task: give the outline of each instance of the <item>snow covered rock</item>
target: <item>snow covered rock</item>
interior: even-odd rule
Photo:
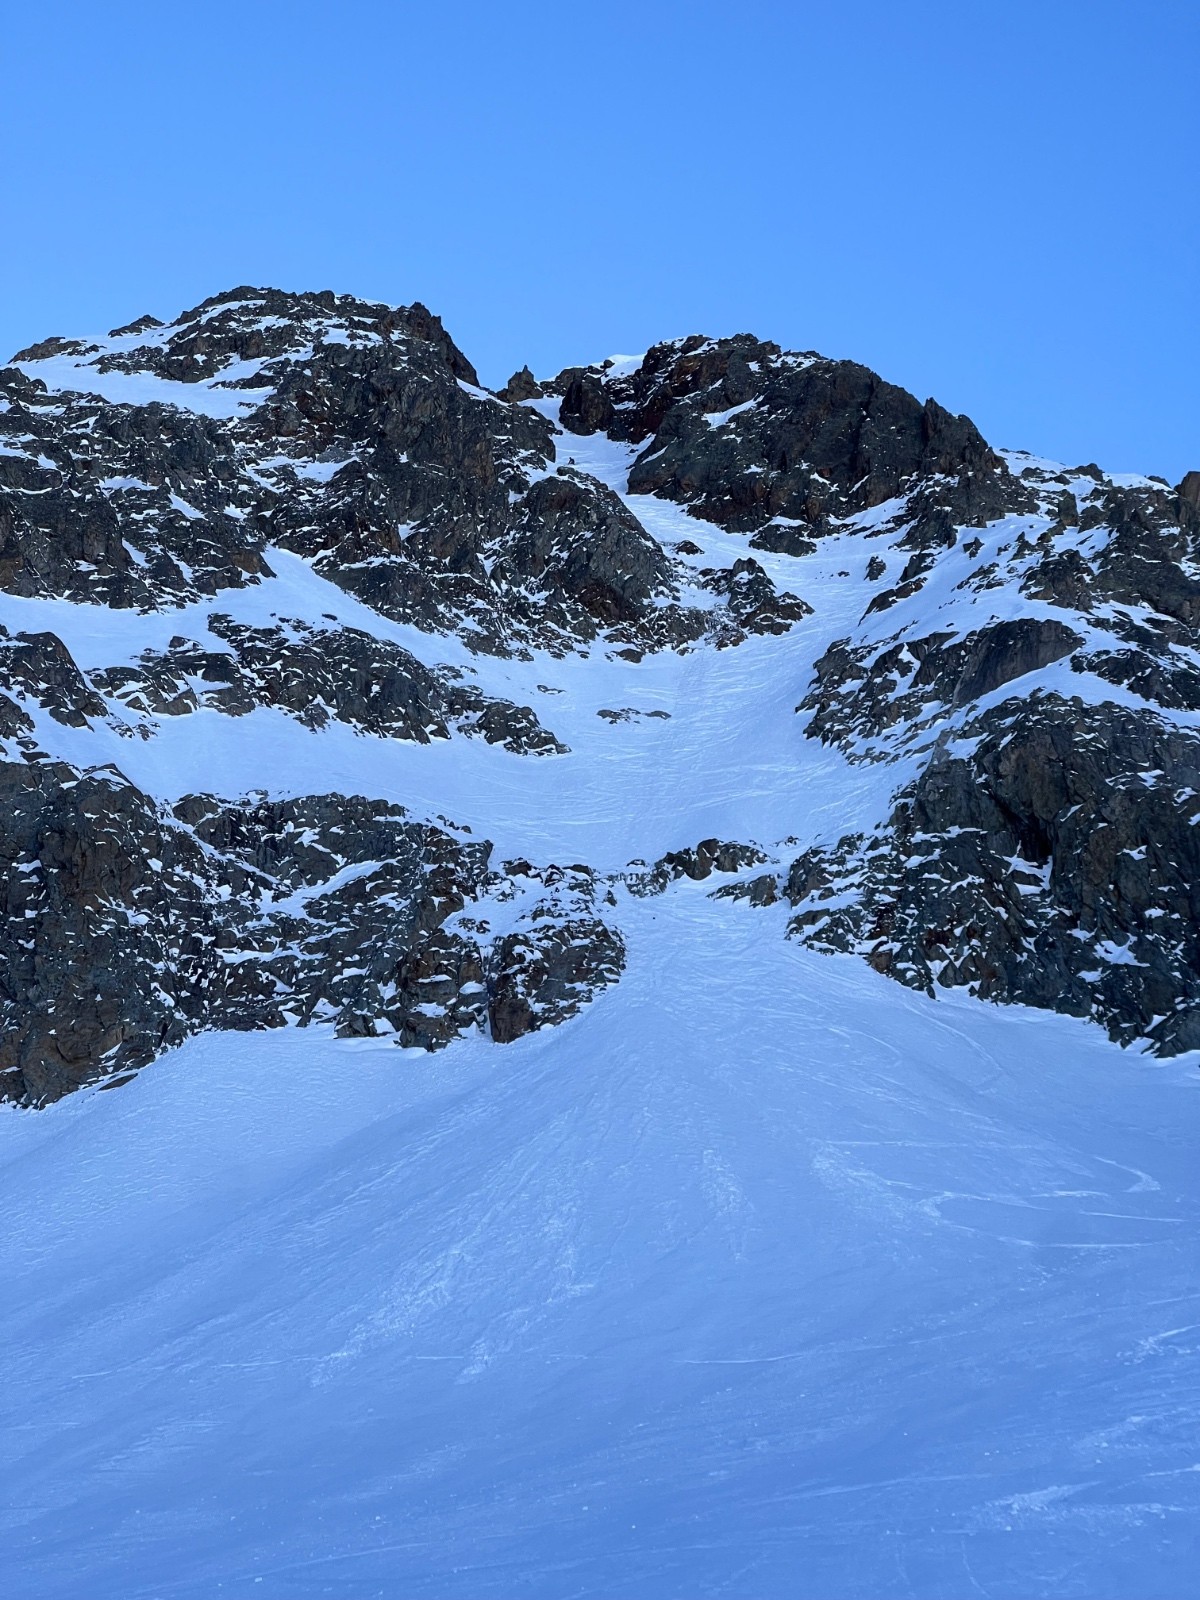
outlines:
[[[721,526],[760,534],[762,548],[778,548],[796,526],[820,533],[833,518],[872,508],[928,480],[938,480],[940,509],[950,495],[960,521],[969,522],[1024,499],[1005,466],[967,418],[953,416],[931,400],[924,403],[858,364],[783,352],[774,344],[743,335],[717,341],[696,336],[653,347],[633,372],[611,375],[602,368],[571,375],[564,391],[562,425],[585,435],[600,430],[645,445],[630,475],[630,491],[663,495]]]
[[[858,950],[879,970],[917,988],[966,986],[983,998],[1038,1005],[1096,1019],[1122,1044],[1145,1040],[1161,1055],[1200,1047],[1200,738],[1124,708],[1046,696],[1028,705],[1011,701],[967,724],[957,745],[936,754],[916,781],[902,789],[886,829],[873,836],[844,838],[833,850],[808,850],[791,865],[785,891],[797,910],[791,928],[814,947]]]
[[[161,1050],[206,1027],[257,1028],[330,1021],[346,1036],[392,1034],[399,1044],[438,1049],[469,1027],[482,1026],[502,1041],[572,1014],[594,990],[616,979],[623,961],[622,943],[598,909],[591,874],[577,868],[566,890],[556,869],[538,873],[525,862],[502,874],[489,869],[490,845],[409,817],[398,807],[337,794],[229,805],[210,795],[185,795],[170,812],[154,805],[112,768],[82,772],[59,763],[30,761],[0,764],[0,863],[0,1096],[41,1105],[95,1078],[142,1066]],[[494,935],[488,910],[523,893],[531,878],[545,891],[511,928]]]
[[[566,649],[617,619],[636,629],[658,597],[675,597],[678,582],[665,554],[605,486],[583,472],[557,472],[552,425],[543,415],[480,389],[472,366],[425,307],[391,308],[340,296],[240,288],[202,303],[167,326],[142,324],[99,343],[53,340],[28,348],[0,376],[0,584],[10,592],[142,607],[207,595],[270,575],[266,545],[293,550],[383,615],[427,629],[462,632],[478,648],[504,654],[554,635]],[[647,646],[675,641],[658,616]],[[681,638],[698,632],[698,619],[683,617]]]
[[[628,899],[676,892],[717,872],[730,880],[709,893],[763,907],[789,901],[791,935],[819,949],[853,950],[905,985],[1063,1010],[1163,1054],[1200,1047],[1194,806],[1200,787],[1200,510],[1195,489],[992,449],[973,424],[867,370],[754,339],[690,337],[540,381],[525,367],[493,394],[427,308],[241,287],[164,323],[146,316],[97,340],[42,340],[0,371],[0,1014],[0,1093],[31,1104],[139,1066],[195,1031],[333,1022],[338,1034],[435,1049],[476,1028],[502,1043],[570,1017],[623,973]]]

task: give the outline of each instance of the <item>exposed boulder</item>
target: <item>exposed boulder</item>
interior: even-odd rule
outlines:
[[[498,391],[499,397],[511,403],[520,403],[541,396],[542,388],[527,364],[512,375],[505,386]]]

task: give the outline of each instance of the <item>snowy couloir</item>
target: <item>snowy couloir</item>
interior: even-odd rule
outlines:
[[[1194,1591],[1200,1516],[1200,1112],[1194,1051],[1200,1044],[1200,475],[1172,486],[991,449],[972,424],[855,366],[753,340],[690,337],[540,382],[526,369],[492,394],[431,313],[331,295],[236,289],[164,325],[149,317],[98,340],[46,340],[0,371],[0,1087],[0,1562],[10,1600],[1175,1600]]]
[[[338,1032],[433,1048],[478,1027],[500,1042],[566,1017],[622,973],[628,898],[717,873],[717,892],[791,907],[787,933],[821,950],[852,950],[903,984],[1090,1015],[1116,1039],[1165,1055],[1200,1047],[1200,653],[1200,474],[1177,486],[993,451],[972,424],[857,367],[754,340],[689,337],[540,383],[526,369],[491,394],[432,314],[339,296],[238,288],[161,325],[149,316],[98,341],[46,339],[0,372],[0,959],[0,1094],[30,1105],[142,1065],[195,1031],[333,1022]]]

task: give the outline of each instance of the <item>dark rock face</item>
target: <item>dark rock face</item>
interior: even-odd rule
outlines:
[[[0,372],[0,589],[23,596],[50,596],[144,609],[165,601],[177,603],[244,584],[269,572],[260,541],[245,524],[236,455],[226,424],[165,405],[115,406],[90,396],[74,396],[67,407],[40,382],[11,367]]]
[[[483,1027],[501,1042],[566,1017],[620,973],[624,949],[587,870],[519,867],[520,881],[489,869],[490,846],[411,819],[398,807],[337,794],[229,805],[207,796],[188,796],[167,814],[113,769],[82,772],[57,762],[0,762],[0,1097],[42,1105],[88,1082],[142,1066],[163,1049],[206,1027],[251,1029],[330,1020],[342,1034],[390,1034],[401,1044],[438,1049],[467,1028]],[[501,939],[490,939],[487,906],[520,894],[533,901]]]
[[[656,596],[671,593],[672,571],[666,555],[612,491],[580,472],[567,468],[534,484],[526,497],[522,523],[497,562],[505,577],[534,584],[550,597],[557,595],[577,604],[596,624],[635,623],[647,613]]]
[[[785,634],[794,623],[812,614],[812,606],[787,590],[780,594],[758,561],[748,557],[737,560],[728,570],[705,569],[699,577],[702,583],[725,598],[734,628],[716,639],[719,646],[736,643],[747,633]]]
[[[939,479],[926,519],[938,524],[944,511],[954,511],[958,522],[986,521],[1026,497],[968,418],[952,415],[931,400],[924,403],[857,364],[783,352],[774,344],[743,335],[717,341],[696,336],[652,347],[635,372],[610,377],[604,368],[570,370],[557,380],[563,426],[582,435],[603,431],[615,438],[646,444],[630,475],[630,492],[660,495],[685,505],[693,514],[732,530],[755,533],[760,548],[804,552],[805,535],[827,531],[832,522],[914,490],[923,480]]]
[[[561,424],[574,434],[587,435],[610,429],[615,419],[615,411],[612,400],[600,378],[586,371],[581,371],[570,377],[563,394],[560,415]]]
[[[1200,711],[1200,666],[1188,658],[1154,654],[1137,648],[1118,651],[1100,651],[1077,655],[1071,664],[1076,671],[1092,673],[1110,683],[1126,687],[1139,698],[1169,710]]]
[[[231,363],[270,361],[292,355],[326,336],[331,326],[350,341],[405,339],[429,345],[453,376],[477,387],[476,371],[447,334],[439,318],[418,302],[409,307],[391,307],[325,291],[297,294],[273,289],[241,286],[212,297],[180,315],[167,337],[101,356],[102,371],[149,372],[185,384],[228,374]],[[115,334],[136,334],[165,326],[152,318],[143,318]],[[228,381],[250,383],[253,375],[238,374]],[[30,351],[13,359],[29,359]]]
[[[886,832],[875,838],[847,837],[832,851],[808,851],[792,864],[785,891],[797,911],[792,930],[818,947],[859,950],[880,970],[918,988],[965,986],[983,998],[1029,1004],[1096,1018],[1122,1044],[1145,1038],[1160,1055],[1200,1047],[1200,746],[1200,738],[1122,708],[1045,696],[1025,707],[1009,702],[967,726],[970,754],[934,760],[900,795]],[[1169,782],[1147,781],[1147,774],[1170,774]]]
[[[566,1020],[599,988],[616,981],[625,963],[625,947],[618,932],[599,914],[603,904],[614,903],[610,890],[601,902],[594,873],[582,865],[539,871],[523,860],[503,863],[509,885],[499,897],[506,900],[521,895],[524,905],[516,928],[494,939],[486,965],[489,1021],[493,1039],[507,1043],[542,1026]],[[473,914],[470,924],[486,934],[488,922],[478,923]]]
[[[1200,665],[1193,648],[1200,528],[1187,498],[1149,481],[1136,487],[1112,484],[1093,466],[1057,474],[1032,465],[1019,474],[1034,506],[977,538],[916,550],[891,590],[875,591],[856,635],[834,641],[817,662],[815,679],[800,705],[808,735],[839,746],[853,762],[904,762],[918,772],[898,789],[889,821],[876,832],[802,853],[782,885],[796,912],[791,931],[820,948],[855,950],[893,978],[926,989],[964,985],[983,998],[1030,1004],[1095,1018],[1118,1040],[1169,1054],[1200,1046],[1200,948],[1196,947],[1190,803],[1199,745],[1193,730],[1171,726],[1163,714],[1200,707]],[[1060,662],[1096,687],[1077,697],[1060,669],[1050,689],[1044,670]],[[878,614],[896,616],[895,632],[880,636]],[[1105,684],[1129,692],[1120,705]],[[1003,615],[1027,601],[1029,615]]]
[[[1156,487],[1133,489],[1107,485],[1098,489],[1092,502],[1076,521],[1082,532],[1104,529],[1103,544],[1088,561],[1079,551],[1051,552],[1027,572],[1023,587],[1030,596],[1090,612],[1105,603],[1147,609],[1156,614],[1144,623],[1164,638],[1187,642],[1200,620],[1200,579],[1194,575],[1194,564],[1200,545],[1200,510],[1183,494]],[[1128,624],[1118,617],[1110,619],[1108,625],[1119,629]],[[1054,531],[1069,527],[1060,517]]]
[[[880,733],[904,721],[913,730],[926,725],[928,708],[960,707],[1070,654],[1084,642],[1078,634],[1056,619],[1023,619],[998,622],[958,640],[945,633],[904,640],[875,653],[873,646],[852,647],[848,641],[838,641],[816,663],[816,682],[798,709],[814,713],[806,731],[826,742],[839,742],[853,758],[857,754],[856,739],[870,752]]]
[[[16,762],[0,765],[0,861],[4,875],[0,896],[0,1084],[5,1097],[40,1105],[99,1075],[142,1064],[182,1036],[191,1017],[219,1016],[232,1027],[257,1010],[274,1021],[269,978],[252,964],[226,964],[214,911],[222,890],[241,896],[250,888],[248,874],[232,864],[226,873],[116,772],[82,773],[60,764]]]

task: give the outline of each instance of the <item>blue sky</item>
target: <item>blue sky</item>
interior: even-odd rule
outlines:
[[[333,288],[433,307],[491,384],[527,360],[539,374],[688,331],[752,331],[788,346],[854,358],[976,420],[994,443],[1175,478],[1200,463],[1200,7],[1191,2],[843,0],[836,4],[628,0],[447,0],[433,6],[366,0],[206,0],[199,5],[0,1],[0,197],[6,237],[0,256],[0,355],[49,332],[103,331],[148,309],[163,317],[238,282]]]

